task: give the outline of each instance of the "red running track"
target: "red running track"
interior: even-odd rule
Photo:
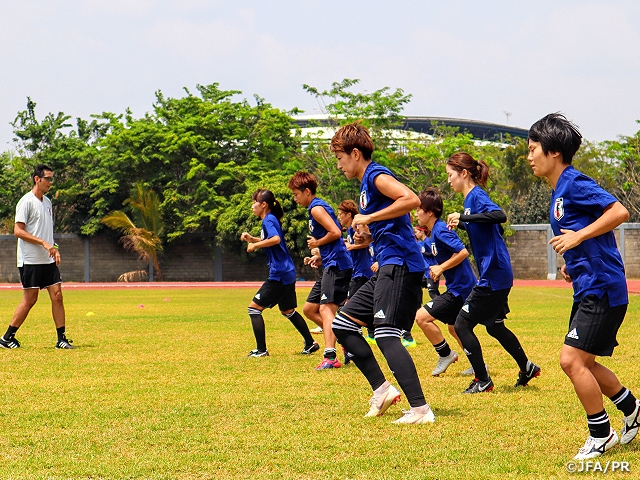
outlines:
[[[103,283],[79,283],[67,282],[63,284],[63,288],[67,290],[116,289],[156,289],[213,288],[248,288],[255,289],[261,286],[264,282],[150,282],[128,283],[123,282]],[[570,288],[571,284],[562,280],[514,280],[514,286]],[[629,293],[636,294],[640,294],[640,280],[627,280]],[[0,290],[10,290],[22,288],[20,284],[0,284]],[[309,287],[313,286],[314,282],[310,281],[297,282],[297,286],[302,287]]]

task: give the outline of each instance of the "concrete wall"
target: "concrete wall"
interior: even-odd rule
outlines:
[[[214,246],[212,236],[194,234],[185,236],[167,245],[160,261],[165,281],[259,281],[268,278],[268,270],[265,257],[260,255],[249,263]],[[60,270],[64,281],[79,282],[115,282],[122,273],[138,270],[148,270],[148,264],[137,259],[136,255],[125,251],[116,236],[107,234],[94,237],[84,237],[68,234],[54,236],[60,247],[62,260]],[[515,232],[507,241],[515,277],[521,279],[536,279],[559,278],[557,272],[563,263],[562,257],[556,254],[547,243],[551,235],[549,225],[516,225],[511,227]],[[640,224],[623,224],[615,233],[625,263],[628,278],[640,278]],[[16,239],[11,235],[0,235],[0,283],[19,283],[19,277],[16,265]],[[319,273],[315,270],[298,265],[298,277],[314,281]]]
[[[194,235],[185,236],[167,245],[159,258],[164,281],[190,282],[207,281],[248,281],[265,280],[269,277],[266,256],[259,254],[250,263],[230,254],[223,254],[219,247],[214,247],[211,235]],[[125,251],[116,236],[104,235],[93,237],[85,237],[69,234],[56,234],[55,239],[59,246],[61,255],[60,271],[64,282],[114,282],[124,273],[139,270],[148,271],[148,263],[139,260],[135,254]],[[16,264],[16,238],[12,235],[0,235],[0,283],[20,283],[19,274]],[[316,280],[317,270],[299,265],[298,276],[307,280]]]

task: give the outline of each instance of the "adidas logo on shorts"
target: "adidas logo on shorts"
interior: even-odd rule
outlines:
[[[568,338],[570,338],[578,340],[579,338],[576,327],[575,329],[574,327],[566,336]]]
[[[426,305],[430,308],[434,307],[433,306],[433,301],[429,301]]]
[[[467,304],[465,304],[462,308],[461,310],[467,313],[469,313],[469,305]]]
[[[384,310],[380,310],[374,315],[374,319],[375,318],[385,319],[386,317],[383,311]]]
[[[327,298],[328,297],[324,294],[323,295],[322,293],[321,300],[326,300]]]
[[[253,297],[256,299],[260,300],[260,294],[258,293]]]

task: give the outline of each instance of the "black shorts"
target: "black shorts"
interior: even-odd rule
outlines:
[[[277,305],[282,312],[297,308],[297,300],[295,288],[295,283],[285,285],[281,281],[273,280],[267,280],[261,287],[252,300],[258,305],[264,308],[271,308]]]
[[[574,302],[571,312],[568,331],[565,337],[564,344],[598,356],[611,356],[618,343],[616,337],[619,329],[624,319],[628,305],[626,304],[614,307],[609,307],[609,298],[606,294],[600,299],[594,294],[585,296],[580,302]]]
[[[47,288],[56,284],[62,283],[62,281],[58,267],[55,263],[30,265],[25,264],[23,267],[18,267],[19,269],[20,277],[23,289],[30,289],[34,288],[43,289]]]
[[[352,269],[339,270],[337,266],[329,267],[324,269],[322,279],[317,281],[314,285],[306,300],[308,303],[319,304],[335,304],[341,307],[345,303],[349,291]]]
[[[370,279],[364,276],[360,276],[355,278],[351,278],[349,285],[348,298],[349,299]]]
[[[368,327],[385,324],[392,325],[405,330],[410,331],[415,319],[416,307],[421,299],[421,282],[422,272],[410,272],[406,266],[386,265],[379,269],[378,273],[367,281],[355,294],[343,308],[341,312],[354,319],[361,321]]]
[[[490,287],[483,287],[475,286],[461,308],[458,316],[470,323],[474,325],[481,324],[486,325],[490,325],[499,320],[505,319],[510,310],[508,304],[508,296],[511,288],[493,291]]]
[[[447,291],[441,295],[437,296],[425,304],[423,307],[432,317],[448,325],[454,325],[457,317],[464,303],[464,299]]]

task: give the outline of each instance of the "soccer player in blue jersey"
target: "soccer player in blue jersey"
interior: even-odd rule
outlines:
[[[348,179],[358,178],[361,182],[358,213],[353,220],[356,243],[374,241],[379,267],[378,273],[366,282],[340,311],[333,322],[333,330],[341,344],[353,355],[353,361],[369,382],[373,392],[367,417],[380,416],[392,405],[400,401],[400,392],[387,381],[369,345],[359,332],[362,326],[375,327],[376,342],[412,408],[394,423],[421,424],[435,421],[435,416],[426,402],[414,363],[408,351],[401,343],[401,330],[409,330],[414,320],[416,310],[421,300],[421,279],[424,274],[424,261],[414,237],[409,213],[420,205],[418,197],[408,188],[397,180],[390,170],[372,161],[373,143],[366,128],[357,122],[340,128],[332,139],[330,147],[337,157],[337,166]],[[366,224],[369,228],[370,235],[361,230]]]
[[[296,273],[294,264],[286,246],[281,224],[281,220],[284,214],[282,207],[270,190],[258,189],[252,196],[252,210],[254,214],[262,219],[261,233],[259,238],[251,236],[248,232],[241,233],[241,240],[248,242],[247,252],[252,252],[259,248],[263,248],[267,256],[269,268],[269,277],[256,294],[250,303],[248,309],[256,342],[256,349],[249,352],[248,357],[263,357],[269,355],[266,345],[265,324],[262,315],[262,310],[278,305],[282,315],[288,318],[304,339],[304,347],[301,353],[306,355],[318,350],[319,346],[313,339],[305,321],[295,309],[297,305],[297,299],[295,289]]]
[[[310,249],[318,248],[324,269],[321,281],[315,283],[306,302],[319,304],[319,313],[322,318],[325,347],[323,354],[323,361],[315,368],[319,370],[337,368],[341,367],[341,363],[337,360],[336,347],[336,338],[331,328],[332,321],[339,307],[344,304],[347,298],[353,265],[351,257],[347,251],[342,238],[342,229],[332,207],[326,202],[316,196],[317,182],[314,176],[307,172],[298,172],[289,180],[288,187],[293,193],[295,202],[299,205],[307,207],[309,216],[309,233],[307,244]]]
[[[359,213],[357,205],[353,200],[343,200],[338,207],[338,219],[342,227],[346,229],[346,234],[345,245],[351,256],[353,263],[353,271],[349,287],[348,298],[351,298],[374,274],[371,268],[373,261],[368,244],[355,244],[355,231],[352,225],[353,218]]]
[[[436,265],[437,263],[431,249],[432,242],[430,237],[428,236],[426,227],[420,225],[414,226],[414,235],[420,247],[425,263],[426,270],[422,282],[422,287],[426,289],[430,298],[433,299],[440,294],[439,289],[439,279],[435,281],[433,279],[429,273],[429,269],[432,265]]]
[[[540,375],[540,367],[529,361],[516,335],[504,325],[506,316],[509,312],[508,295],[513,284],[513,274],[508,251],[502,236],[503,231],[500,224],[506,222],[506,215],[489,197],[481,187],[486,185],[489,173],[488,165],[483,160],[477,161],[468,153],[460,152],[449,157],[446,167],[448,182],[454,191],[464,195],[464,213],[455,212],[448,215],[448,228],[462,227],[467,231],[479,274],[478,282],[464,303],[455,323],[455,330],[459,337],[475,373],[475,378],[464,392],[471,394],[491,391],[494,386],[486,368],[478,338],[473,331],[477,324],[483,324],[490,335],[497,339],[502,346],[514,359],[519,366],[520,372],[514,387],[527,385],[531,379]]]
[[[450,365],[459,360],[456,352],[452,351],[437,325],[432,322],[437,319],[447,325],[449,332],[462,347],[454,326],[458,315],[463,305],[476,283],[476,279],[468,259],[469,253],[457,234],[453,231],[448,229],[446,223],[441,218],[443,211],[443,201],[437,189],[428,188],[423,191],[419,197],[421,204],[417,211],[418,224],[430,231],[430,243],[424,246],[434,255],[434,262],[429,269],[429,273],[432,279],[437,280],[443,275],[446,281],[447,291],[441,295],[434,297],[418,310],[416,317],[416,321],[434,347],[439,356],[438,363],[432,372],[432,376],[438,376],[444,373]]]
[[[550,206],[550,223],[555,235],[549,242],[566,261],[560,272],[565,280],[573,283],[574,301],[570,316],[568,329],[560,355],[561,367],[573,384],[576,393],[586,412],[590,435],[574,459],[580,460],[597,457],[618,443],[627,444],[637,436],[640,417],[640,403],[629,390],[621,384],[614,372],[597,361],[596,356],[611,356],[618,343],[615,337],[627,311],[628,297],[624,265],[616,244],[613,229],[629,218],[627,209],[593,180],[572,167],[572,158],[581,145],[582,137],[576,126],[559,113],[546,116],[532,125],[528,135],[529,151],[528,160],[535,175],[546,178],[553,188]],[[605,394],[624,415],[620,438],[612,427],[602,401]]]

